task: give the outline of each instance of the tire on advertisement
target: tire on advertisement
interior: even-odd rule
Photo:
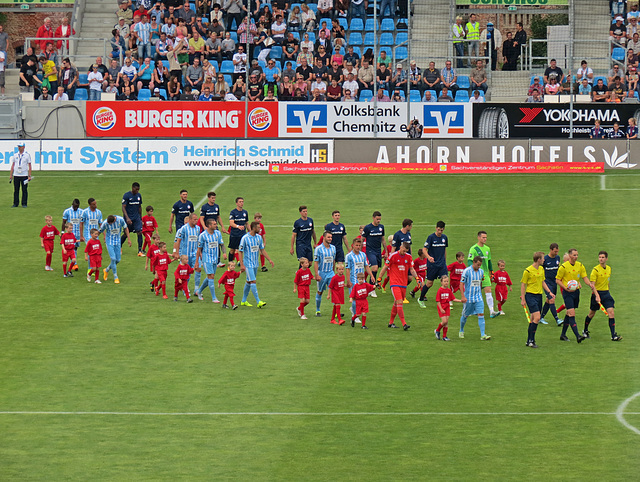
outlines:
[[[498,107],[490,107],[483,110],[478,123],[478,134],[479,138],[495,139],[502,138],[509,138],[510,136],[509,118],[504,108]]]

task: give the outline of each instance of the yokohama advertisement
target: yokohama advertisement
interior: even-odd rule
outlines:
[[[221,138],[245,138],[245,125],[249,137],[278,137],[278,107],[276,103],[249,103],[247,112],[244,102],[174,102],[167,101],[153,102],[146,101],[133,102],[86,102],[87,135],[98,137],[139,137],[176,138],[182,137]]]
[[[576,139],[588,139],[590,131],[594,124],[595,120],[599,120],[607,133],[612,130],[614,122],[618,122],[621,129],[625,132],[630,117],[640,118],[640,105],[636,104],[612,103],[601,103],[575,104],[572,115],[569,104],[525,103],[527,104],[503,104],[499,105],[485,104],[473,104],[473,136],[477,138],[493,139],[502,138],[568,138],[570,130],[570,117],[573,117],[573,132]]]

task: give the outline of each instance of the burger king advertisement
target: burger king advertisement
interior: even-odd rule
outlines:
[[[248,137],[278,137],[278,110],[277,103],[249,103],[246,111],[244,102],[171,102],[167,101],[153,102],[148,101],[134,102],[93,102],[86,102],[87,116],[87,134],[94,137],[177,138],[183,137],[196,138],[236,138],[245,136],[245,123]]]

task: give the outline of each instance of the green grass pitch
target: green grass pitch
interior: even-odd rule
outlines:
[[[1,480],[456,480],[634,480],[640,472],[640,436],[620,423],[614,414],[622,402],[640,390],[638,260],[640,177],[630,172],[601,175],[338,176],[288,177],[254,173],[37,173],[30,187],[29,209],[10,209],[11,191],[5,186],[0,274],[3,304],[0,316],[0,474]],[[504,258],[516,286],[504,308],[507,315],[486,322],[491,342],[481,342],[475,317],[468,320],[465,340],[458,339],[460,305],[456,304],[451,317],[450,343],[438,342],[432,334],[438,320],[431,290],[428,310],[421,310],[413,299],[406,309],[410,331],[388,330],[391,294],[370,301],[369,331],[329,325],[330,304],[323,300],[323,317],[302,321],[296,316],[293,277],[298,264],[289,253],[291,227],[303,203],[318,227],[328,223],[333,209],[340,209],[350,237],[380,209],[388,235],[398,230],[404,217],[413,219],[414,251],[434,229],[436,221],[444,219],[450,243],[448,261],[475,243],[477,230],[486,229],[494,259]],[[163,240],[173,241],[167,231],[170,209],[181,188],[187,188],[194,204],[228,175],[217,191],[223,217],[234,207],[234,197],[243,195],[248,212],[262,211],[267,232],[267,249],[277,266],[257,276],[260,296],[269,303],[265,309],[241,308],[231,313],[210,302],[180,303],[155,297],[149,291],[150,276],[134,249],[125,247],[119,272],[122,283],[87,284],[84,275],[85,261],[74,279],[63,279],[59,251],[54,256],[54,272],[46,272],[38,236],[46,214],[53,214],[56,227],[73,198],[95,197],[103,214],[120,213],[121,196],[135,180],[141,183],[144,205],[153,204]],[[559,328],[540,325],[537,336],[539,350],[526,349],[526,320],[518,299],[519,280],[534,251],[547,252],[550,242],[558,242],[562,252],[576,246],[589,273],[601,248],[609,252],[618,331],[625,340],[611,343],[605,316],[599,312],[591,325],[592,338],[581,344],[559,342]],[[626,422],[640,428],[639,397],[626,407]],[[576,317],[580,330],[589,305],[585,293]],[[241,294],[243,275],[235,293]]]

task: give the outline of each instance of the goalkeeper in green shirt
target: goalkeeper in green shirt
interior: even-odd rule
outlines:
[[[491,281],[493,273],[490,248],[486,245],[487,237],[487,233],[484,231],[479,231],[477,235],[478,242],[470,248],[468,256],[468,266],[471,266],[473,259],[477,256],[482,257],[482,263],[481,268],[484,272],[485,276],[482,282],[482,286],[490,312],[490,317],[493,318],[497,316],[499,312],[494,311],[494,304],[492,294],[492,288]]]

